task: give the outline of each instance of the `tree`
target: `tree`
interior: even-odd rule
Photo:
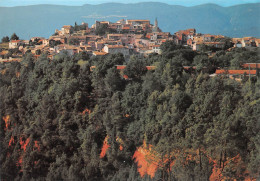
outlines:
[[[211,63],[207,55],[199,55],[195,56],[193,64],[194,65],[196,66],[196,70],[200,71],[201,70],[206,67],[207,67],[207,71],[209,69],[211,64],[209,63]]]
[[[117,31],[115,29],[109,28],[108,24],[101,24],[96,28],[95,32],[96,34],[101,36],[106,34],[107,33],[116,33]]]
[[[120,76],[118,69],[117,71],[116,67],[114,67],[109,69],[104,80],[105,80],[105,84],[107,88],[108,91],[114,92],[119,91],[124,89],[124,79],[122,79],[121,74]]]
[[[215,59],[209,59],[207,55],[202,53],[193,53],[188,49],[169,49],[169,58],[165,55],[152,55],[146,58],[133,58],[126,63],[122,54],[112,54],[102,57],[89,58],[86,52],[71,56],[65,53],[57,54],[52,61],[43,52],[37,61],[31,53],[26,53],[21,62],[11,62],[0,64],[0,101],[1,105],[0,114],[1,124],[0,128],[1,144],[0,161],[2,165],[0,173],[4,180],[107,180],[115,181],[120,180],[161,180],[165,181],[198,180],[258,180],[260,171],[259,118],[260,110],[259,77],[246,81],[239,82],[225,77],[211,77],[207,74],[194,72],[186,73],[181,63],[193,63],[199,67],[214,65],[229,66],[233,59],[237,59],[241,64],[245,61],[255,62],[259,59],[256,50],[238,49],[233,49],[229,52],[218,52]],[[130,79],[124,79],[115,65],[127,64],[126,73]],[[147,70],[145,65],[152,65],[156,65],[156,70]],[[16,53],[19,49],[12,49],[9,53]],[[133,157],[139,162],[134,164]],[[90,69],[94,64],[95,68]]]
[[[75,22],[73,30],[75,31],[75,32],[80,30],[80,25],[77,25],[77,22]]]
[[[153,73],[150,71],[149,70],[143,78],[143,83],[142,85],[144,93],[147,93],[149,96],[153,91],[158,90],[162,90],[162,87],[159,77],[158,77]]]
[[[126,67],[124,71],[124,74],[127,75],[130,79],[141,80],[141,77],[147,72],[146,63],[141,59],[135,57],[131,59]]]
[[[6,36],[2,38],[2,43],[5,43],[10,41],[8,36]]]
[[[232,43],[232,39],[228,37],[224,37],[226,38],[221,38],[214,40],[217,42],[224,42],[224,45],[223,50],[226,50],[232,47],[233,47],[234,43]]]
[[[181,45],[177,45],[174,41],[171,41],[167,40],[167,41],[163,43],[160,47],[160,48],[162,51],[162,53],[168,53],[175,50],[180,49],[184,49],[186,48]]]
[[[19,38],[14,32],[11,37],[11,40],[19,40]]]
[[[37,49],[35,53],[37,54],[35,55],[40,55],[41,54],[41,50],[39,49]]]
[[[56,40],[50,40],[49,42],[49,46],[53,48],[53,47],[58,45],[61,44],[62,44],[60,40],[54,41]]]

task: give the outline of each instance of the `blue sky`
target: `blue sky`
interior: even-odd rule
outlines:
[[[260,0],[209,0],[123,0],[125,1],[119,0],[0,0],[0,6],[12,7],[13,6],[22,6],[40,4],[53,4],[66,5],[70,5],[79,6],[85,4],[98,4],[112,2],[128,3],[149,2],[153,1],[154,2],[161,2],[174,5],[192,6],[197,5],[208,3],[214,3],[225,7],[239,4],[252,3],[259,3],[260,1]]]

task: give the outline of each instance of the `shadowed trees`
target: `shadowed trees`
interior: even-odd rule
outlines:
[[[202,70],[214,67],[240,67],[245,59],[257,62],[258,56],[255,50],[235,49],[230,52],[218,51],[212,59],[203,53],[194,53],[189,49],[176,45],[172,42],[166,42],[162,47],[163,55],[152,55],[146,58],[133,57],[129,62],[125,61],[122,54],[114,54],[101,57],[90,57],[84,52],[71,56],[65,53],[60,53],[51,60],[43,52],[36,61],[31,53],[26,53],[21,62],[13,62],[0,64],[1,71],[0,76],[1,152],[0,156],[1,166],[1,177],[5,180],[68,180],[170,180],[174,181],[183,180],[215,180],[219,179],[240,180],[259,177],[259,91],[259,77],[242,82],[237,82],[228,78],[220,77],[211,77]],[[191,71],[184,69],[184,65],[197,66]],[[119,70],[116,65],[126,65],[124,72]],[[148,70],[145,66],[156,65],[155,70]]]

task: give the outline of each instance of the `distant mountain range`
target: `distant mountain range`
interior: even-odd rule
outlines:
[[[259,15],[260,7],[260,3],[239,5],[228,7],[223,7],[213,4],[206,4],[197,6],[189,7],[170,5],[162,3],[151,2],[149,3],[124,4],[116,3],[108,3],[97,5],[70,6],[52,5],[38,5],[14,7],[0,7],[0,38],[7,35],[10,36],[14,32],[23,39],[29,39],[30,37],[37,36],[48,37],[54,33],[55,29],[59,29],[64,25],[74,25],[75,21],[79,24],[83,21],[89,23],[89,27],[97,20],[108,20],[114,22],[120,19],[150,19],[152,24],[157,16],[159,26],[163,31],[173,33],[181,29],[196,28],[197,32],[215,34],[220,34],[232,37],[238,37],[251,36],[260,37],[260,19]]]
[[[130,3],[151,2],[159,2],[168,4],[173,5],[179,5],[189,7],[213,2],[212,0],[123,0],[125,1],[119,0],[0,0],[0,6],[6,7],[23,6],[33,5],[46,4],[64,5],[75,6],[81,6],[85,4],[90,4],[95,5],[109,2],[118,3],[126,3],[124,4]],[[260,0],[214,0],[214,5],[215,4],[225,7],[237,5],[241,4],[254,3],[259,3],[260,1]]]

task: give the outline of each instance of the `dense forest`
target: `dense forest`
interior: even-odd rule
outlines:
[[[212,58],[202,52],[195,52],[182,46],[178,46],[171,42],[166,42],[161,46],[162,55],[154,54],[144,58],[133,56],[126,62],[122,54],[114,54],[101,57],[89,57],[85,51],[70,57],[65,51],[55,56],[53,60],[48,59],[44,53],[36,60],[30,52],[26,53],[21,62],[13,62],[0,64],[0,75],[1,153],[0,157],[1,167],[1,180],[46,180],[139,181],[150,180],[185,181],[256,180],[260,173],[260,83],[259,76],[253,77],[243,76],[242,82],[220,76],[210,77],[217,67],[235,69],[242,69],[241,64],[247,62],[260,62],[258,49],[235,48],[229,51],[219,50]],[[117,70],[116,65],[127,65],[123,71]],[[183,65],[196,66],[196,69],[184,69]],[[155,70],[146,70],[148,65],[156,66]]]

